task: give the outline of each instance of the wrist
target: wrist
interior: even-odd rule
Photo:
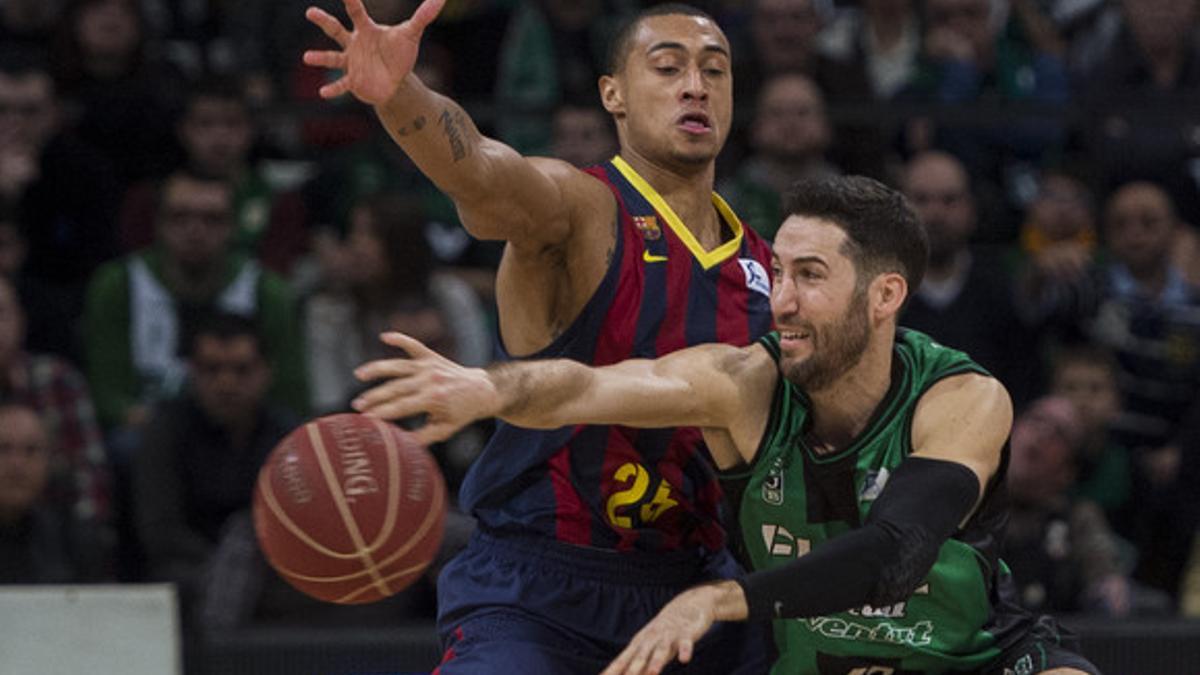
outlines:
[[[744,590],[738,582],[733,580],[726,580],[707,585],[710,595],[714,621],[744,621],[748,619],[749,609]]]

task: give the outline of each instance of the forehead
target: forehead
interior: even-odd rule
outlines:
[[[47,440],[46,433],[39,418],[32,410],[22,407],[7,407],[0,410],[0,439],[9,440],[20,439],[27,442],[33,441],[43,445]]]
[[[185,178],[172,180],[168,184],[165,195],[165,201],[170,204],[203,202],[208,203],[216,201],[226,202],[232,199],[231,191],[223,183],[211,181],[198,181]]]
[[[1164,192],[1154,186],[1146,185],[1141,185],[1124,188],[1112,199],[1111,210],[1115,215],[1130,211],[1153,211],[1165,214],[1170,212],[1171,206],[1168,198]]]
[[[786,265],[798,259],[813,257],[819,258],[831,266],[835,266],[840,263],[852,264],[842,249],[848,240],[844,228],[829,220],[810,216],[791,215],[785,220],[776,235],[773,247],[774,253],[781,263]]]
[[[729,43],[721,29],[712,21],[704,17],[679,14],[646,17],[640,22],[631,37],[628,53],[631,58],[646,57],[658,46],[667,43],[675,43],[681,45],[689,52],[699,52],[706,49],[719,48],[727,54],[729,53]]]
[[[959,165],[950,159],[942,157],[928,157],[916,161],[910,165],[907,175],[907,189],[912,190],[929,190],[933,189],[954,190],[962,190],[966,188],[967,181],[965,173]]]
[[[0,93],[11,96],[22,96],[28,98],[50,98],[53,87],[51,78],[48,74],[39,72],[31,72],[17,75],[0,72]]]
[[[784,75],[772,79],[764,88],[761,95],[762,99],[760,105],[810,104],[819,99],[819,93],[811,81],[805,77],[797,75]]]

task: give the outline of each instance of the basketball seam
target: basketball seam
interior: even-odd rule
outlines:
[[[310,423],[306,426],[313,448],[314,454],[317,458],[331,495],[339,514],[364,566],[383,595],[391,595],[391,591],[375,564],[371,554],[352,514],[342,489],[338,484],[318,424]]]

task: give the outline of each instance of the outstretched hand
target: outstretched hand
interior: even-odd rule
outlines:
[[[645,626],[640,630],[617,658],[600,675],[658,675],[676,658],[682,663],[689,663],[693,656],[695,645],[715,622],[720,591],[710,584],[687,590],[674,598]]]
[[[464,426],[477,419],[494,416],[499,410],[499,396],[486,371],[476,368],[467,368],[438,354],[416,339],[401,333],[390,332],[380,335],[384,343],[404,350],[410,358],[381,359],[366,363],[355,370],[355,376],[362,381],[388,379],[363,393],[352,402],[354,409],[363,414],[394,420],[422,414],[427,415],[425,425],[412,432],[425,446],[447,439]]]
[[[333,98],[349,92],[365,103],[376,105],[388,100],[412,70],[416,61],[421,37],[425,29],[440,12],[446,0],[424,0],[408,20],[392,27],[375,23],[367,13],[362,0],[343,0],[352,28],[348,31],[340,21],[320,8],[309,7],[304,16],[338,44],[341,50],[307,50],[302,59],[308,65],[343,71],[341,78],[320,88],[319,93],[325,99]]]

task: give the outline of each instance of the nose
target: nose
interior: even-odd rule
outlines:
[[[771,306],[774,317],[778,319],[795,314],[798,310],[798,294],[791,279],[785,277],[776,281],[772,286],[771,293]]]
[[[701,70],[697,65],[693,64],[688,69],[684,84],[684,89],[682,93],[683,100],[698,100],[703,101],[707,99],[707,84]]]

